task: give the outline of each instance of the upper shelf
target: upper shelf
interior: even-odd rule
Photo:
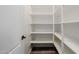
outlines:
[[[64,37],[64,41],[65,45],[66,45],[74,52],[78,54],[79,54],[79,50],[78,46],[79,46],[77,43],[72,41],[68,38]]]

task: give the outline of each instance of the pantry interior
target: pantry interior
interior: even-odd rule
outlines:
[[[0,24],[1,22],[0,28],[1,30],[0,31],[1,35],[0,40],[1,38],[0,43],[0,54],[78,54],[79,52],[79,26],[78,28],[79,24],[79,6],[77,5],[28,5],[20,6],[14,5],[16,6],[0,6],[0,13],[1,11],[0,18],[1,16]]]

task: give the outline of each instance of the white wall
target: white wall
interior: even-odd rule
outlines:
[[[47,14],[51,14],[52,12],[52,5],[32,5],[31,8],[32,6],[32,12],[34,13],[38,13],[36,14],[40,13],[38,14],[42,13]]]
[[[61,23],[61,14],[62,10],[61,9],[61,5],[56,5],[54,9],[54,20],[55,18],[54,23],[56,24]]]
[[[15,48],[19,45],[20,45],[21,37],[22,35],[27,33],[28,32],[27,27],[28,29],[28,25],[26,25],[25,20],[24,16],[25,18],[24,14],[25,10],[24,12],[25,9],[24,6],[0,6],[0,53],[9,53]],[[23,53],[25,52],[20,52]],[[27,19],[26,20],[27,22]]]
[[[79,29],[79,6],[77,5],[73,6],[75,5],[68,6],[70,5],[66,6],[63,6],[63,11],[64,17],[63,21],[66,22],[71,22],[69,23],[65,23],[63,24],[64,36],[68,37],[69,39],[70,37],[70,40],[78,45],[79,45],[79,31],[78,33]]]
[[[79,6],[77,5],[64,5],[63,8],[63,14],[64,18],[63,16],[64,20],[62,21],[67,22],[77,20],[79,20]]]
[[[54,25],[55,29],[55,32],[57,32],[61,34],[61,16],[62,18],[61,14],[62,10],[61,9],[61,5],[56,5],[55,8],[54,13],[55,11],[54,17],[54,21],[55,27]]]

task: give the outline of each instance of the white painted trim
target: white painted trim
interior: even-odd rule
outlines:
[[[28,52],[28,54],[30,54],[32,50],[32,48],[30,48]]]
[[[15,50],[21,46],[21,44],[17,44],[17,46],[10,51],[9,54],[12,54]]]
[[[31,32],[31,34],[53,34],[53,32]]]
[[[53,43],[53,41],[31,41],[31,43]]]
[[[61,33],[62,37],[61,35],[62,41],[61,39],[61,44],[62,54],[63,52],[64,46],[63,42],[64,42],[63,36],[64,36],[63,24],[63,19],[64,21],[63,15],[64,17],[63,12],[63,4],[61,7]]]
[[[52,11],[53,15],[53,35],[55,31],[55,28],[54,30],[55,27],[54,22],[55,18],[54,20],[55,8],[55,6],[53,4],[53,13]],[[53,36],[53,44],[54,42],[54,34]]]

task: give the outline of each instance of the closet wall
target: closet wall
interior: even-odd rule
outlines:
[[[65,45],[68,46],[71,51],[75,53],[79,53],[79,46],[78,48],[79,44],[79,31],[78,33],[79,29],[79,26],[78,28],[79,24],[79,6],[78,5],[74,5],[68,6],[70,5],[66,6],[63,6],[63,15],[64,13],[63,18],[63,27],[64,33],[63,31],[64,37],[62,38],[66,37],[68,39],[64,39],[64,43],[67,43]],[[64,46],[64,47],[65,47],[66,46]]]
[[[10,53],[13,54],[21,54],[25,52],[26,53],[28,53],[29,47],[28,49],[29,46],[29,41],[30,43],[29,39],[30,40],[28,36],[29,36],[30,30],[30,25],[29,27],[30,22],[30,18],[29,13],[30,9],[28,8],[31,6],[21,6],[13,5],[15,6],[5,5],[7,6],[4,5],[2,6],[0,6],[0,54],[3,54],[1,53],[6,54]],[[27,37],[27,38],[23,40],[21,40],[21,36],[24,35]]]
[[[0,6],[0,51],[1,55],[3,53],[7,53],[5,54],[10,53],[14,54],[17,53],[30,53],[31,49],[31,44],[40,43],[50,43],[54,44],[56,48],[61,55],[61,53],[64,54],[70,54],[79,53],[79,31],[78,33],[79,27],[78,28],[79,23],[79,6],[77,5],[73,6],[75,5],[66,5],[68,6],[64,5],[65,6],[59,5],[54,5],[54,10],[52,5],[47,6],[49,5],[38,5],[34,6],[36,5],[31,6],[27,5],[29,6]],[[24,35],[26,36],[26,39],[22,40],[21,41],[21,36]],[[53,17],[54,15],[54,19]],[[54,38],[54,40],[52,39]],[[53,36],[54,34],[54,37]]]

